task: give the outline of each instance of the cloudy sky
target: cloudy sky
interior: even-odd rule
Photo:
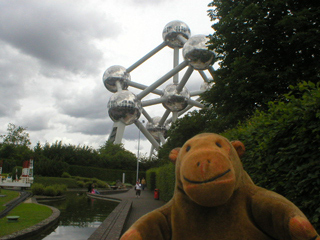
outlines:
[[[207,15],[209,1],[203,0],[74,0],[0,0],[0,113],[0,134],[6,134],[8,123],[27,128],[32,144],[61,141],[66,144],[91,146],[96,149],[108,139],[113,123],[107,112],[107,104],[112,93],[105,88],[102,81],[103,72],[112,65],[120,65],[127,68],[153,49],[163,42],[162,32],[166,24],[173,20],[180,20],[186,23],[191,30],[191,35],[202,34],[212,34],[212,23]],[[173,49],[166,47],[146,62],[130,73],[132,81],[146,85],[150,85],[170,70],[173,65]],[[139,131],[134,124],[125,129],[123,143],[125,148],[135,153],[137,152],[137,140]],[[198,90],[202,81],[201,76],[194,73],[188,82],[191,90]],[[160,104],[146,110],[152,116],[162,116],[164,109]],[[140,152],[150,152],[150,145],[142,135]],[[137,89],[128,88],[135,93],[140,93]]]

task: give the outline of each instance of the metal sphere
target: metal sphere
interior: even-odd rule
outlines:
[[[140,117],[142,110],[141,101],[137,99],[136,95],[127,90],[123,90],[123,91],[116,92],[116,93],[112,95],[108,103],[108,112],[110,117],[114,122],[119,121],[123,122],[124,124],[129,125],[133,123]]]
[[[206,44],[209,40],[209,38],[204,35],[197,35],[190,37],[190,39],[184,44],[183,51],[183,55],[185,59],[189,62],[189,64],[197,70],[204,70],[206,69],[214,63],[215,59],[215,55],[213,51],[208,50],[208,48]]]
[[[157,117],[159,116],[152,118],[152,122],[149,122],[146,124],[146,128],[154,138],[158,141],[160,141],[160,135],[166,136],[166,134],[168,130],[166,126],[164,125],[159,125],[159,123],[161,119],[161,117]]]
[[[184,44],[182,41],[177,38],[177,36],[181,35],[188,40],[191,34],[190,27],[189,29],[188,25],[181,21],[177,20],[176,21],[172,21],[167,24],[164,28],[162,35],[164,41],[168,42],[168,46],[172,48],[182,48]]]
[[[114,92],[114,93],[118,91],[117,87],[116,82],[120,83],[122,90],[126,90],[128,87],[128,86],[127,82],[131,80],[130,74],[125,70],[127,69],[123,67],[118,65],[115,65],[110,67],[104,72],[103,77],[103,82],[105,86],[110,92]]]
[[[165,108],[174,112],[180,111],[186,108],[188,104],[188,100],[190,97],[189,91],[185,88],[184,87],[180,93],[178,93],[176,89],[177,87],[177,85],[175,84],[169,84],[164,90],[163,96],[161,96],[167,100],[163,103],[163,105]]]

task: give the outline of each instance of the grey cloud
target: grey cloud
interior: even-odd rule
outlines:
[[[88,135],[107,135],[110,133],[112,126],[113,122],[109,119],[101,119],[97,120],[91,119],[93,120],[87,119],[77,119],[76,121],[71,124],[68,128],[68,132],[75,133],[77,132]]]
[[[0,73],[1,71],[0,82],[1,87],[0,90],[0,117],[7,116],[12,116],[17,111],[21,109],[20,99],[26,95],[25,90],[26,79],[30,78],[34,74],[32,68],[34,67],[35,63],[31,61],[28,57],[24,56],[20,56],[17,52],[0,40],[0,58]]]
[[[33,131],[39,131],[50,128],[50,120],[52,116],[53,113],[48,112],[46,110],[42,111],[30,112],[26,115],[22,117],[24,118],[19,121],[23,123],[23,126],[26,126],[28,130]]]
[[[74,89],[68,89],[70,90],[62,89],[64,90],[59,89],[55,90],[54,97],[56,100],[56,105],[61,113],[77,118],[100,119],[108,117],[107,104],[111,95],[111,93],[107,91],[101,82],[100,88],[98,84],[95,88],[91,89],[93,90],[86,89],[79,92],[74,92]]]
[[[14,1],[0,1],[1,6],[0,25],[0,38],[23,52],[36,58],[44,61],[49,65],[75,72],[85,72],[96,71],[96,67],[99,61],[101,61],[103,53],[93,45],[93,40],[113,37],[118,34],[118,29],[116,24],[113,20],[107,19],[105,15],[96,11],[94,12],[84,7],[77,1]]]

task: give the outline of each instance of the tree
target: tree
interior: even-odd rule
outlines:
[[[10,159],[14,161],[16,165],[20,165],[25,160],[27,160],[31,158],[32,152],[30,148],[31,142],[29,138],[29,135],[26,131],[25,132],[26,128],[19,126],[18,128],[15,124],[9,123],[7,128],[8,134],[6,135],[0,135],[0,136],[3,140],[3,141],[0,145],[0,154],[2,158],[6,159]]]
[[[215,32],[211,35],[210,48],[216,52],[220,63],[220,68],[214,72],[214,84],[211,90],[204,94],[203,98],[212,105],[213,110],[224,123],[225,129],[233,127],[253,114],[256,109],[267,110],[268,102],[280,99],[282,95],[289,92],[289,86],[304,81],[318,82],[320,77],[320,64],[318,60],[320,55],[320,14],[319,1],[279,0],[241,0],[237,1],[223,0],[215,0],[208,5],[214,8],[209,11],[209,15],[213,21],[217,21],[213,25]]]
[[[114,144],[110,141],[106,141],[104,145],[99,148],[98,151],[100,155],[100,161],[104,162],[103,163],[103,167],[107,168],[116,169],[135,170],[136,166],[137,159],[135,155],[131,152],[125,149],[122,144]]]
[[[18,127],[15,126],[15,124],[9,123],[7,128],[8,134],[6,135],[0,135],[0,138],[3,138],[3,144],[8,144],[26,146],[30,146],[31,144],[31,142],[29,138],[29,133],[25,132],[26,128],[20,126]]]

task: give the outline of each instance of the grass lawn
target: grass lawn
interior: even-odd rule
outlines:
[[[19,196],[19,192],[15,191],[13,191],[1,189],[1,191],[0,195],[7,195],[4,197],[0,197],[0,212],[4,210],[7,207],[3,206],[3,205],[18,197]]]
[[[20,216],[19,220],[16,222],[8,222],[6,217],[3,217],[0,221],[0,237],[3,236],[16,232],[34,225],[51,216],[52,212],[52,211],[49,207],[32,203],[22,203],[11,211],[9,213],[7,216]]]

